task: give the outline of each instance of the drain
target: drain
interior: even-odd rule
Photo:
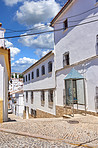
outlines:
[[[74,120],[71,120],[67,121],[68,123],[73,124],[78,124],[80,122],[75,120]]]

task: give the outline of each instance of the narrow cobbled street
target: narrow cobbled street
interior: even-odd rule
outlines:
[[[57,148],[67,148],[86,147],[92,147],[97,148],[98,146],[98,118],[94,116],[89,115],[85,116],[81,115],[77,115],[73,118],[72,116],[70,119],[56,118],[41,118],[27,119],[29,120],[19,118],[12,114],[10,114],[9,117],[9,122],[7,122],[0,124],[0,148],[17,148],[15,147],[24,148],[26,147],[31,148]]]

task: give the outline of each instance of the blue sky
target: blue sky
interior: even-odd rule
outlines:
[[[24,34],[37,32],[41,31],[50,30],[51,28],[45,25],[48,23],[52,20],[52,19],[58,12],[61,8],[66,2],[67,0],[20,0],[1,0],[0,3],[0,22],[2,23],[2,27],[6,29],[5,37],[9,36],[18,35]],[[6,47],[10,48],[11,52],[11,58],[12,72],[22,72],[52,49],[53,49],[53,33],[46,33],[48,34],[44,34],[36,36],[30,36],[22,38],[18,38],[10,39],[6,40]],[[21,30],[25,30],[33,28],[35,27],[35,29],[28,32],[27,31],[21,32],[13,32],[14,29],[14,31]]]

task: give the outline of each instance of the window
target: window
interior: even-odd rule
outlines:
[[[33,104],[33,91],[31,91],[31,104]]]
[[[36,72],[36,77],[39,77],[39,69],[37,69]]]
[[[31,115],[33,118],[33,109],[31,109]]]
[[[52,106],[53,108],[53,90],[49,90],[48,93],[48,101],[50,109]]]
[[[95,1],[98,2],[98,0]]]
[[[45,66],[43,64],[41,71],[42,69],[42,75],[45,75]]]
[[[48,73],[51,72],[52,72],[52,62],[50,62],[52,61],[48,62]]]
[[[66,30],[68,27],[68,23],[67,19],[63,22],[64,26],[64,30]]]
[[[23,77],[23,82],[25,82],[25,77]]]
[[[67,65],[69,65],[69,52],[67,52],[63,54],[63,67]]]
[[[32,79],[34,79],[34,72],[32,72]]]
[[[24,111],[26,114],[26,106],[24,106]]]
[[[27,81],[27,74],[26,76],[26,83]]]
[[[30,74],[28,74],[28,79],[30,82]]]
[[[43,91],[41,91],[41,105],[44,106],[45,102],[45,92]]]
[[[26,102],[28,102],[28,92],[26,90]]]

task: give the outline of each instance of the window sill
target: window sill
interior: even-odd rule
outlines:
[[[63,33],[65,33],[68,29],[68,28],[64,30]]]
[[[53,109],[53,106],[49,105],[48,107],[51,109]]]

